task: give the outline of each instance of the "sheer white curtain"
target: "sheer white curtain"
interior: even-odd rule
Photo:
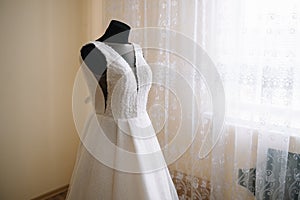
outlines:
[[[179,129],[180,123],[186,121],[185,126],[195,126],[197,115],[193,112],[188,116],[182,116],[180,110],[186,103],[194,110],[198,109],[200,114],[200,121],[195,139],[184,154],[173,163],[169,167],[180,198],[187,199],[299,199],[300,179],[300,105],[300,2],[296,0],[279,1],[279,0],[156,0],[149,1],[143,0],[122,1],[117,0],[103,1],[103,24],[105,29],[111,19],[117,19],[129,24],[132,28],[159,27],[178,31],[198,43],[208,54],[215,64],[221,77],[225,89],[226,101],[226,114],[224,130],[217,144],[209,155],[203,159],[199,159],[198,153],[203,140],[203,134],[209,134],[211,122],[207,117],[212,109],[211,99],[203,77],[195,72],[194,67],[179,57],[162,50],[144,49],[144,56],[149,63],[168,66],[155,75],[162,79],[167,86],[173,85],[177,88],[184,87],[178,78],[169,73],[170,69],[178,72],[186,78],[193,91],[194,97],[183,95],[185,100],[180,102],[176,94],[162,86],[153,85],[150,93],[149,106],[149,112],[153,120],[153,125],[157,128],[161,146],[169,143]],[[132,38],[134,42],[142,44],[147,40],[147,35],[134,34]],[[160,39],[161,46],[166,46],[177,41],[170,41],[168,36],[162,35]],[[192,134],[190,127],[185,127],[187,137]],[[177,150],[170,148],[165,153],[171,155]]]

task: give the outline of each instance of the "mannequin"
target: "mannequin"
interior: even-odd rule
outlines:
[[[129,26],[121,22],[112,20],[104,35],[96,41],[102,42],[98,47],[97,42],[93,42],[82,47],[81,51],[81,55],[86,65],[98,79],[101,87],[104,92],[106,108],[103,113],[97,111],[97,102],[101,102],[101,110],[103,101],[97,101],[97,95],[95,95],[95,110],[90,110],[89,115],[85,115],[85,123],[82,130],[82,136],[73,172],[67,197],[67,200],[98,199],[116,200],[131,199],[147,200],[154,199],[159,199],[178,200],[178,196],[170,175],[154,129],[147,111],[147,102],[152,80],[152,72],[150,67],[143,58],[141,49],[136,50],[135,47],[140,48],[139,46],[128,42],[128,37],[130,30]],[[106,55],[108,60],[115,59],[116,53],[122,56],[124,60],[113,65],[106,67]],[[145,84],[137,91],[135,90],[138,75],[139,82]],[[131,70],[133,70],[132,74],[126,73]],[[106,82],[106,76],[111,79]],[[137,70],[133,67],[141,67]],[[154,157],[148,157],[155,153]],[[122,54],[129,51],[127,55]],[[124,75],[126,78],[119,78]],[[127,62],[128,66],[123,63]]]
[[[103,36],[102,36],[95,41],[103,42],[111,47],[118,53],[122,56],[132,69],[134,73],[137,81],[136,69],[134,64],[135,62],[135,57],[132,44],[128,42],[129,33],[131,28],[126,24],[122,22],[113,19],[110,23]],[[105,104],[106,106],[107,94],[107,88],[106,71],[107,73],[106,64],[106,60],[103,54],[96,48],[94,44],[90,43],[83,46],[80,51],[82,59],[88,67],[97,77],[101,77],[97,80],[103,92],[105,100]]]

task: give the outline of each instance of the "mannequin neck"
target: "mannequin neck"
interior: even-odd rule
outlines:
[[[125,44],[128,43],[129,34],[130,30],[130,27],[126,24],[122,22],[114,20],[113,19],[110,23],[103,36],[102,36],[96,41],[115,43],[121,43]]]
[[[128,44],[129,42],[129,31],[125,31],[114,35],[112,35],[109,37],[101,41],[105,42],[110,43],[115,43]]]

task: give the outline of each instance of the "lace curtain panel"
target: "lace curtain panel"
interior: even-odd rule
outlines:
[[[143,47],[149,40],[149,36],[134,30],[138,28],[153,27],[175,31],[194,41],[206,52],[213,62],[221,78],[225,93],[224,105],[226,109],[224,128],[220,138],[209,155],[204,158],[199,158],[199,152],[204,140],[204,135],[211,133],[212,122],[211,117],[214,113],[211,96],[204,77],[195,70],[195,66],[171,52],[165,51],[173,41],[166,34],[158,37],[161,49],[143,49],[144,57],[152,68],[154,77],[163,84],[153,84],[149,95],[148,110],[162,147],[171,142],[179,130],[183,131],[187,138],[194,137],[192,142],[181,156],[168,166],[180,199],[300,199],[300,93],[300,2],[296,0],[279,1],[279,0],[155,0],[148,1],[144,0],[104,0],[102,8],[103,31],[112,19],[123,21],[132,27],[131,41],[138,43]],[[180,147],[180,143],[175,147],[165,149],[165,156],[175,155]],[[174,72],[184,77],[191,91],[187,90],[184,82]],[[190,110],[188,115],[183,115],[182,109]],[[174,92],[168,88],[175,88]]]

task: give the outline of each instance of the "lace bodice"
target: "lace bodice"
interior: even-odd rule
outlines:
[[[144,59],[142,54],[142,50],[140,46],[136,44],[132,43],[134,51],[135,57],[135,62],[137,81],[133,71],[129,65],[122,56],[118,53],[112,48],[106,44],[102,42],[96,41],[91,42],[97,47],[106,58],[107,66],[107,97],[106,108],[104,112],[104,115],[112,117],[116,119],[125,118],[133,118],[137,117],[146,113],[146,107],[148,96],[149,91],[151,86],[152,76],[151,70],[149,66]]]

